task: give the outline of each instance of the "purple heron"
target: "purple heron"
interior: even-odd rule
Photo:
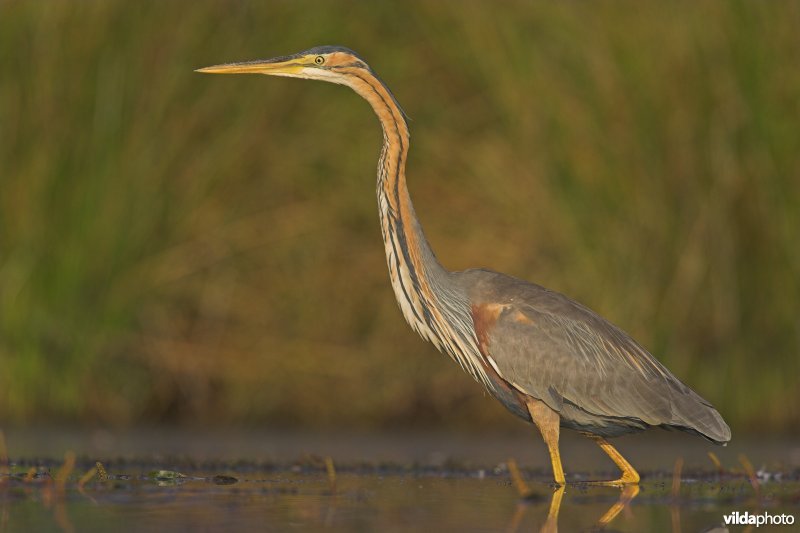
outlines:
[[[449,272],[438,262],[416,216],[406,184],[405,170],[410,137],[406,118],[392,93],[358,54],[342,46],[321,46],[290,56],[205,67],[197,72],[221,74],[259,74],[320,80],[348,86],[371,104],[383,130],[383,145],[378,164],[377,189],[380,222],[392,287],[404,317],[414,330],[449,356],[513,413],[538,427],[549,451],[556,484],[565,484],[558,446],[560,427],[576,430],[595,441],[623,472],[619,479],[602,483],[621,485],[639,483],[639,474],[606,439],[656,426],[694,433],[721,445],[730,440],[730,429],[712,405],[689,388],[625,332],[586,307],[561,294],[521,279],[484,269]]]

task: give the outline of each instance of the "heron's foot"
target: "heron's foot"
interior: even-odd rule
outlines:
[[[622,476],[619,479],[606,481],[590,481],[586,483],[590,485],[607,486],[621,487],[632,486],[637,486],[640,481],[640,476],[635,470],[631,469],[631,470],[624,472]]]
[[[597,484],[611,486],[619,486],[638,485],[640,478],[639,474],[621,454],[609,443],[602,437],[594,435],[588,436],[597,443],[600,447],[614,462],[622,472],[622,476],[616,480],[604,482],[593,482],[593,484]]]

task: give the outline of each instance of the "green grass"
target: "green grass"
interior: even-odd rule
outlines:
[[[51,3],[22,1],[0,5],[0,413],[0,420],[22,423],[55,419],[115,423],[190,420],[281,424],[375,426],[402,424],[509,427],[515,424],[451,363],[423,343],[404,325],[388,286],[372,183],[381,134],[368,106],[340,86],[258,77],[207,77],[191,72],[204,65],[290,53],[318,44],[345,44],[365,55],[413,118],[409,179],[416,207],[439,258],[452,270],[484,265],[540,283],[577,298],[631,333],[688,383],[716,404],[735,430],[787,430],[800,423],[800,321],[800,74],[799,7],[790,2],[740,2],[506,5],[472,2],[335,3],[287,2],[252,5],[228,2],[145,4],[110,2]]]

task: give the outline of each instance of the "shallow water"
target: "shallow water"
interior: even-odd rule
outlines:
[[[531,438],[437,434],[393,435],[317,435],[301,433],[251,434],[234,432],[207,434],[173,431],[138,432],[119,435],[62,432],[48,433],[6,431],[11,475],[0,472],[0,531],[153,531],[162,530],[235,531],[254,530],[409,531],[580,531],[595,528],[618,509],[606,528],[618,531],[705,531],[722,525],[724,515],[734,511],[800,517],[800,472],[794,462],[795,445],[790,441],[753,442],[740,449],[722,450],[723,474],[702,458],[706,450],[721,450],[664,433],[662,438],[619,441],[634,463],[643,464],[641,491],[623,506],[618,504],[625,493],[618,488],[570,483],[562,494],[551,487],[545,457],[528,464],[522,449],[534,447]],[[593,464],[594,470],[568,469],[568,480],[606,478],[613,473],[602,457],[580,440],[564,439],[568,465]],[[504,463],[490,459],[517,453],[531,495],[521,499]],[[79,455],[74,467],[63,469],[64,459],[34,458],[67,442]],[[746,447],[755,467],[752,482],[737,457]],[[108,477],[80,478],[101,459]],[[679,451],[686,459],[676,488],[672,468]],[[758,531],[800,531],[798,526],[758,527]],[[729,526],[728,531],[745,531],[745,526]],[[767,450],[770,460],[760,455],[759,449]],[[113,450],[97,452],[106,445]]]

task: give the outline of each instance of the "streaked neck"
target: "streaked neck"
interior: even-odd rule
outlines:
[[[448,273],[438,262],[417,219],[404,176],[410,136],[406,120],[390,92],[378,78],[362,69],[357,69],[352,88],[371,104],[381,123],[384,141],[378,167],[377,193],[382,233],[390,276],[396,297],[406,319],[423,337],[433,340],[427,330],[432,319],[431,310],[435,305],[434,284],[442,282],[448,278]]]
[[[410,137],[407,122],[391,93],[378,78],[362,69],[353,69],[349,85],[371,104],[381,123],[384,141],[378,167],[377,193],[381,226],[390,277],[396,298],[407,321],[421,336],[449,355],[477,380],[488,386],[488,380],[474,360],[478,352],[466,295],[454,281],[450,273],[441,266],[430,247],[416,216],[406,185],[405,169]]]

